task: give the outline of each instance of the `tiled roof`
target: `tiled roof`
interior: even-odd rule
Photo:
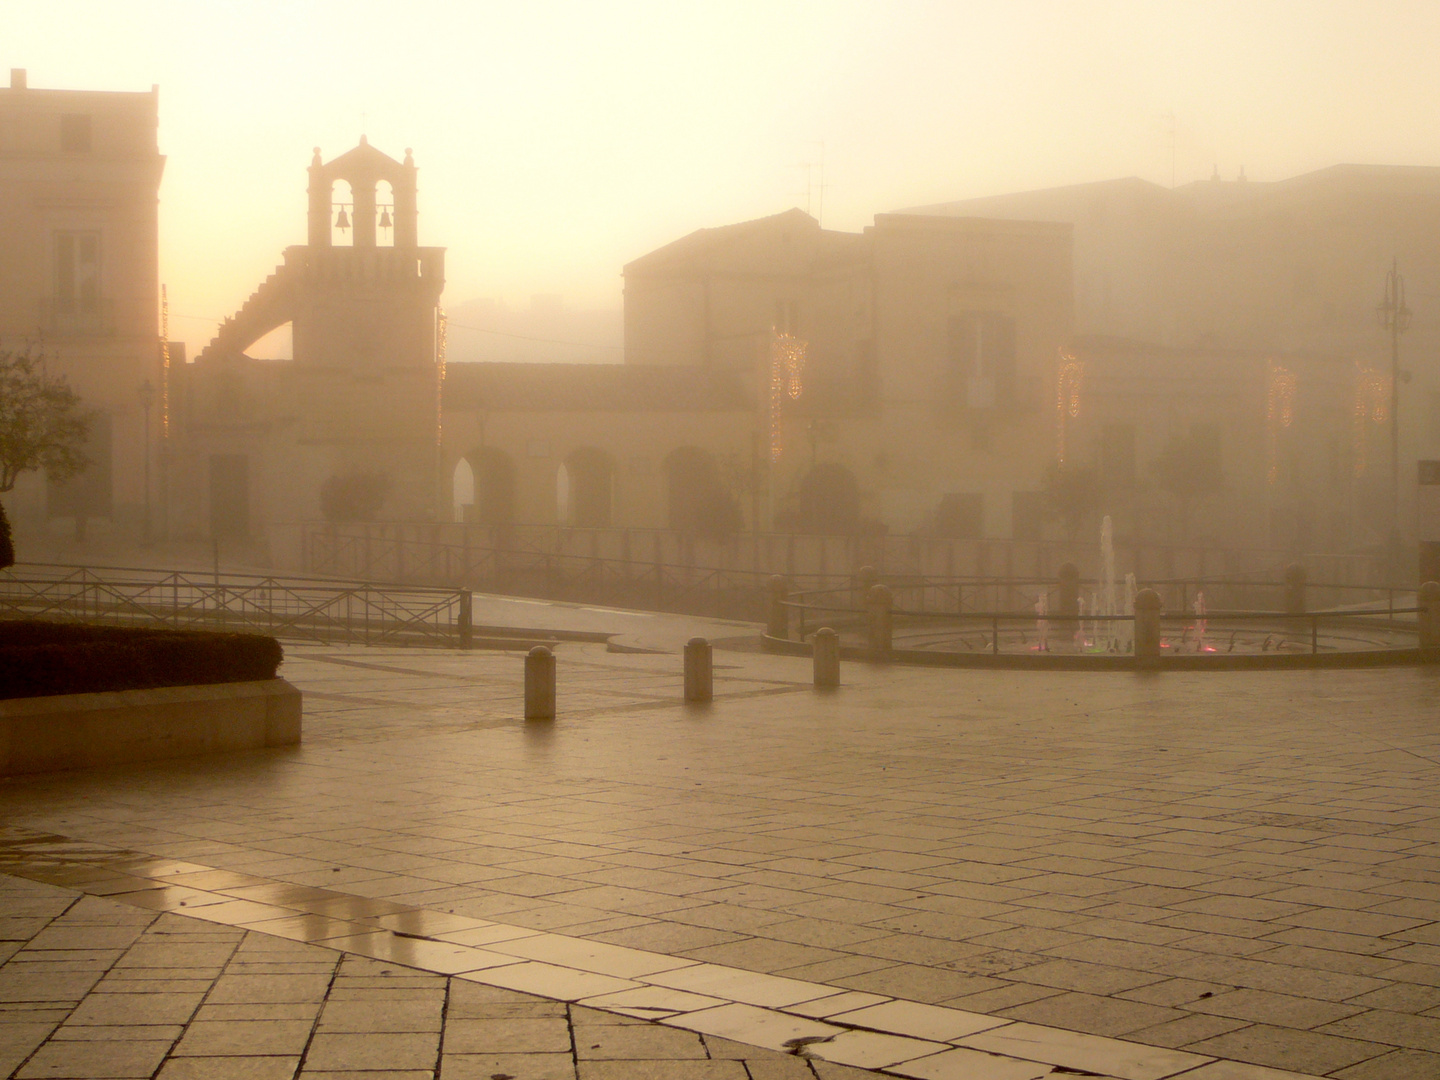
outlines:
[[[752,406],[740,379],[732,373],[683,366],[601,364],[513,363],[457,363],[447,366],[443,406],[449,410],[650,412],[655,411],[696,412],[747,410]]]

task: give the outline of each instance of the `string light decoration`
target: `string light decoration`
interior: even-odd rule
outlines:
[[[447,333],[448,319],[443,309],[437,308],[437,330],[436,347],[437,369],[436,396],[436,445],[438,450],[442,441],[443,399],[443,386],[446,374]]]
[[[1369,426],[1373,424],[1377,426],[1385,424],[1389,418],[1389,405],[1391,389],[1389,376],[1357,361],[1355,392],[1352,416],[1352,426],[1354,445],[1354,470],[1356,476],[1363,475],[1368,467]]]
[[[1294,419],[1294,405],[1297,386],[1296,376],[1291,370],[1272,361],[1267,361],[1267,408],[1266,419],[1268,459],[1267,480],[1272,485],[1277,482],[1279,474],[1279,451],[1281,431],[1290,427]]]
[[[808,343],[791,334],[772,328],[771,343],[770,426],[770,446],[771,460],[779,462],[783,448],[783,430],[782,407],[785,398],[797,399],[803,391],[802,373],[807,359]]]
[[[160,416],[162,441],[169,438],[169,397],[170,353],[168,339],[168,298],[166,285],[161,284],[161,361]]]
[[[1068,431],[1070,424],[1080,413],[1082,387],[1085,371],[1085,363],[1061,348],[1059,352],[1059,363],[1057,379],[1057,462],[1061,467],[1066,464]]]

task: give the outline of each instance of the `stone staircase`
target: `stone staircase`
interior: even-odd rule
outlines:
[[[293,319],[294,305],[300,287],[300,276],[289,262],[278,265],[274,272],[267,276],[236,313],[224,320],[215,336],[196,358],[197,362],[222,357],[239,355],[267,333]]]

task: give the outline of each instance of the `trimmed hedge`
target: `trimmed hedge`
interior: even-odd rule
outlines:
[[[0,620],[0,699],[19,698],[274,679],[284,655],[275,638],[251,634],[99,626],[27,620]]]

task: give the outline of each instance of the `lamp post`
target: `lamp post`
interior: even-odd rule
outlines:
[[[147,544],[151,543],[151,488],[150,411],[157,393],[148,377],[138,390],[142,406],[144,421],[143,441],[144,503],[143,530],[143,542]]]
[[[1390,404],[1392,457],[1392,546],[1396,549],[1392,554],[1398,557],[1400,522],[1399,510],[1400,488],[1398,390],[1400,378],[1399,363],[1399,336],[1409,328],[1412,313],[1406,304],[1404,279],[1398,272],[1398,258],[1392,258],[1392,267],[1386,276],[1384,298],[1376,307],[1377,322],[1391,337],[1391,400]]]

